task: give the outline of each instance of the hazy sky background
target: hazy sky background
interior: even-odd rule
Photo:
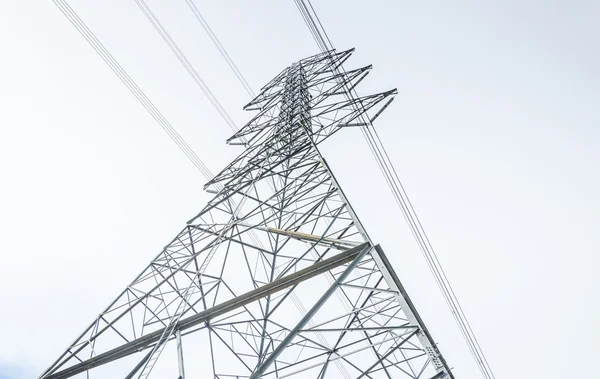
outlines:
[[[600,310],[598,303],[600,251],[600,105],[600,2],[596,1],[312,1],[335,46],[357,49],[347,68],[373,63],[374,69],[358,90],[362,94],[398,87],[398,96],[376,125],[497,378],[589,378],[597,369]],[[210,198],[201,190],[205,180],[51,2],[1,0],[0,5],[0,247],[0,378],[36,378]],[[80,1],[70,1],[71,5],[215,174],[240,151],[224,144],[229,129],[132,1]],[[458,378],[480,378],[478,370],[358,130],[346,130],[324,145],[323,152],[372,238],[383,246],[422,316]],[[291,62],[319,52],[293,1],[196,1],[197,5],[255,91]],[[240,109],[250,100],[183,1],[147,1],[239,126],[252,117]]]

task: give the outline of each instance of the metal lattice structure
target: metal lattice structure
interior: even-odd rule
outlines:
[[[357,98],[346,95],[365,78],[370,66],[346,72],[340,68],[354,50],[340,52],[330,51],[296,62],[271,80],[244,109],[258,111],[254,118],[229,139],[227,143],[245,145],[245,150],[204,187],[215,196],[153,260],[41,376],[46,379],[93,376],[99,370],[121,363],[118,371],[111,371],[111,377],[144,378],[151,374],[168,344],[177,346],[180,370],[171,377],[184,377],[182,343],[187,336],[202,335],[193,344],[204,344],[193,357],[216,379],[235,378],[435,378],[453,376],[380,246],[373,243],[357,217],[319,150],[318,145],[344,127],[360,126],[361,115],[375,120],[397,93],[393,90]],[[195,347],[186,343],[186,358]]]

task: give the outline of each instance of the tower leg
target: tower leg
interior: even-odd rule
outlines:
[[[179,379],[185,379],[183,354],[182,347],[181,332],[179,329],[176,331],[177,349],[178,363],[179,375]]]

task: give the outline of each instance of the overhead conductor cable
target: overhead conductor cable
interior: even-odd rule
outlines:
[[[63,0],[53,0],[55,4],[63,14],[86,40],[88,43],[98,54],[111,69],[114,73],[169,136],[208,181],[214,176],[208,168],[194,152],[191,148],[147,96],[110,53],[70,6]]]

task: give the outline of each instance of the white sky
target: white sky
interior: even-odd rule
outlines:
[[[314,5],[336,47],[357,49],[347,68],[373,63],[374,69],[358,92],[362,94],[397,87],[399,95],[376,125],[497,378],[571,378],[592,376],[600,339],[598,293],[600,194],[600,54],[599,1],[408,2],[314,1]],[[210,197],[201,190],[204,179],[50,1],[5,1],[0,1],[0,236],[2,271],[0,278],[0,378],[22,379],[37,376],[130,281]],[[230,131],[135,5],[134,1],[70,1],[72,6],[210,168],[215,173],[240,151],[223,143]],[[341,131],[323,151],[370,235],[383,246],[457,378],[478,378],[478,371],[429,272],[358,130]],[[197,5],[255,91],[288,64],[318,51],[293,1],[197,1]],[[249,99],[182,0],[170,2],[147,1],[239,126],[252,116],[240,110]]]

